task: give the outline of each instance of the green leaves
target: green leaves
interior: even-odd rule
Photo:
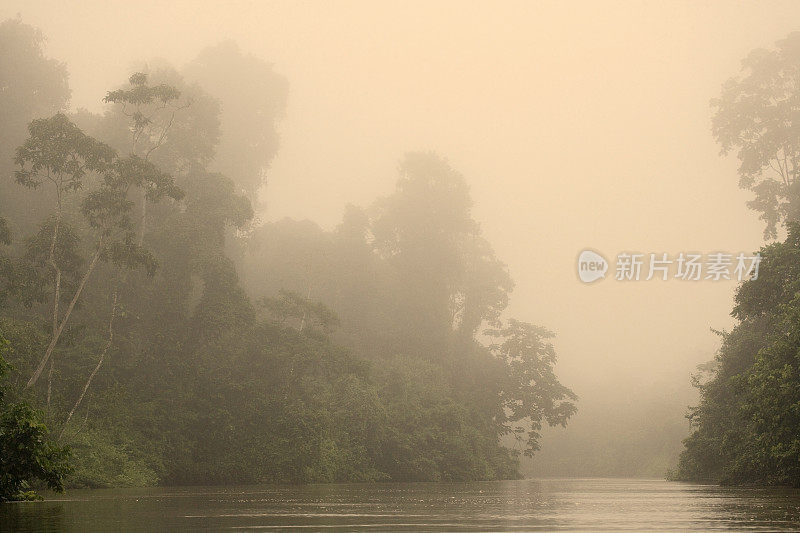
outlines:
[[[134,203],[128,199],[127,190],[123,188],[116,188],[105,183],[99,189],[88,194],[82,202],[81,209],[87,221],[92,228],[99,230],[103,236],[110,236],[115,229],[126,231],[133,231],[133,225],[130,214]]]
[[[181,96],[180,91],[172,85],[162,84],[152,86],[148,85],[148,77],[146,73],[139,72],[133,74],[129,79],[130,87],[108,92],[102,101],[121,105],[123,113],[131,119],[134,132],[134,146],[141,140],[153,136],[145,134],[146,130],[151,135],[162,110],[169,108],[172,112],[178,108],[177,102]],[[161,139],[155,142],[155,147],[160,146],[164,136],[171,125],[174,115],[167,120],[167,125],[160,127],[161,131],[154,134]]]
[[[9,227],[5,218],[0,217],[0,244],[5,245],[10,245],[12,240],[11,232]]]
[[[69,458],[69,449],[49,443],[47,427],[41,422],[39,413],[24,402],[9,404],[6,399],[8,389],[7,378],[10,367],[3,356],[9,351],[9,342],[0,334],[0,502],[18,499],[31,499],[36,494],[29,490],[31,482],[38,480],[44,482],[49,489],[60,492],[64,490],[64,477],[70,473]]]
[[[742,61],[743,71],[741,76],[729,80],[724,84],[720,97],[710,102],[715,111],[712,121],[712,131],[724,154],[735,151],[740,161],[739,172],[741,187],[755,192],[755,198],[747,203],[749,207],[761,213],[760,218],[766,222],[765,237],[776,237],[776,225],[782,221],[796,219],[800,216],[800,79],[800,33],[796,32],[778,42],[774,50],[755,50]]]
[[[500,395],[506,415],[506,427],[509,432],[522,433],[525,428],[513,425],[527,420],[529,427],[525,455],[530,456],[538,449],[539,430],[545,420],[550,426],[559,425],[564,426],[577,409],[573,402],[577,397],[571,390],[560,383],[554,372],[556,357],[554,347],[549,341],[554,335],[545,328],[511,319],[506,327],[487,331],[486,335],[499,340],[490,347],[493,354],[505,364],[506,372],[501,384]]]
[[[574,411],[574,394],[554,376],[555,353],[546,329],[514,321],[495,330],[496,345],[488,349],[475,337],[482,324],[498,322],[514,283],[473,220],[467,181],[442,158],[432,153],[411,153],[402,160],[396,192],[367,211],[350,210],[339,230],[329,233],[304,222],[276,222],[261,252],[243,238],[234,244],[256,264],[252,277],[269,280],[270,290],[254,290],[257,296],[279,294],[261,301],[268,317],[259,316],[237,275],[238,266],[228,255],[232,229],[249,229],[254,199],[278,144],[274,122],[285,108],[286,82],[265,63],[226,45],[204,52],[193,67],[195,77],[222,100],[223,143],[219,145],[219,104],[171,69],[131,75],[127,85],[105,95],[112,108],[100,117],[85,111],[75,119],[124,151],[117,153],[83,133],[63,114],[31,123],[30,138],[17,150],[17,182],[31,188],[53,185],[69,198],[29,241],[27,254],[9,271],[14,306],[5,313],[35,332],[27,346],[14,336],[16,362],[34,366],[42,346],[48,346],[33,377],[53,375],[51,412],[61,419],[65,407],[81,406],[80,419],[61,434],[80,447],[78,483],[98,484],[231,481],[458,480],[506,478],[517,475],[516,453],[504,447],[503,435],[528,431],[527,452],[534,451],[542,423],[564,424]],[[63,484],[62,450],[48,445],[46,431],[35,411],[20,406],[3,419],[6,440],[26,455],[12,457],[16,494],[36,475],[58,490]],[[46,338],[40,319],[27,318],[46,307],[21,305],[49,299],[35,290],[60,285],[67,307],[52,306],[58,333]],[[344,319],[336,340],[354,347],[352,354],[331,340],[339,321],[333,307]],[[30,235],[37,228],[22,217],[13,225]],[[151,279],[124,271],[140,268],[152,276],[161,262],[160,275]],[[71,397],[82,382],[87,396]],[[44,397],[44,386],[28,393]]]
[[[30,499],[31,493],[26,490],[30,488],[30,481],[41,480],[51,490],[63,493],[65,476],[70,472],[68,448],[53,445],[47,439],[48,432],[46,426],[40,421],[39,414],[31,407],[25,403],[19,403],[9,406],[1,405],[0,418],[0,502],[18,499]]]
[[[175,184],[172,176],[158,169],[156,165],[136,155],[119,157],[113,149],[85,134],[64,115],[59,113],[50,118],[35,120],[29,126],[30,137],[17,149],[16,164],[20,167],[16,174],[17,183],[34,189],[48,181],[56,186],[58,196],[81,189],[88,173],[93,172],[100,176],[99,186],[85,196],[81,203],[81,210],[90,228],[97,230],[106,247],[102,252],[102,258],[115,264],[132,268],[143,267],[151,274],[157,264],[151,254],[133,243],[134,224],[131,215],[134,204],[129,198],[129,191],[134,188],[144,189],[148,201],[155,202],[165,197],[178,201],[184,194]],[[55,243],[56,262],[66,272],[75,271],[81,262],[77,249],[79,239],[77,233],[62,220]],[[38,235],[29,241],[27,259],[41,265],[46,261],[55,222],[52,216],[43,226]],[[7,235],[7,225],[0,221],[0,243]],[[154,93],[167,98],[171,91],[160,89]],[[132,84],[135,80],[140,88],[145,80],[133,76]]]
[[[180,98],[181,94],[175,87],[165,84],[161,84],[153,86],[148,85],[148,77],[146,73],[138,72],[132,75],[129,80],[131,87],[127,89],[120,89],[108,92],[102,101],[109,103],[114,103],[131,104],[137,106],[156,103],[166,104]],[[142,115],[141,120],[149,120]],[[143,125],[148,122],[142,122]]]
[[[708,479],[730,483],[768,483],[800,485],[800,411],[796,406],[800,404],[800,280],[800,224],[790,222],[788,238],[783,242],[767,246],[761,249],[762,260],[758,279],[744,282],[737,292],[733,314],[739,321],[731,332],[723,334],[723,342],[708,380],[696,381],[701,393],[701,403],[689,412],[695,431],[685,442],[686,448],[681,456],[676,477],[682,479]]]
[[[176,200],[180,200],[184,194],[182,190],[176,186],[171,175],[162,171],[154,164],[135,154],[124,157],[119,157],[114,160],[113,164],[109,165],[104,174],[104,181],[103,185],[110,189],[122,191],[127,191],[134,187],[143,188],[146,192],[148,201],[154,202],[166,197]]]
[[[59,195],[63,192],[76,190],[82,187],[84,178],[88,172],[101,171],[112,161],[115,155],[113,149],[85,134],[61,112],[52,117],[32,121],[29,126],[29,137],[16,151],[15,163],[20,167],[15,173],[17,182],[29,188],[36,188],[46,182],[52,182],[56,187]]]
[[[55,262],[63,273],[69,276],[76,277],[84,262],[79,250],[80,240],[78,232],[73,226],[62,220],[59,224],[59,234],[53,250]],[[48,268],[49,253],[55,228],[55,217],[51,216],[46,219],[40,227],[38,232],[27,240],[24,259],[36,267],[42,269]]]
[[[278,298],[263,298],[260,303],[280,324],[284,324],[287,320],[291,321],[296,329],[301,329],[305,327],[319,328],[328,335],[339,325],[339,320],[335,313],[322,303],[313,301],[293,291],[281,290]]]
[[[132,270],[142,267],[149,276],[153,276],[157,270],[158,264],[153,254],[146,249],[133,242],[133,234],[128,234],[123,241],[115,241],[106,246],[101,257],[105,261],[110,262],[119,267],[123,267]]]

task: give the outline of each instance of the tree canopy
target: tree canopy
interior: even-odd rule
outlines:
[[[800,217],[800,99],[800,32],[795,32],[777,42],[774,50],[757,49],[750,53],[742,62],[742,74],[727,81],[724,85],[720,96],[712,101],[715,112],[712,122],[712,131],[723,153],[735,152],[740,162],[739,171],[739,186],[755,192],[755,198],[748,203],[749,207],[759,212],[766,225],[765,236],[774,238],[780,223]]]
[[[18,148],[0,160],[0,289],[0,334],[10,342],[7,386],[20,401],[4,411],[0,444],[21,450],[5,498],[17,497],[34,478],[52,487],[208,483],[501,479],[518,476],[518,455],[534,453],[542,424],[563,425],[575,411],[575,395],[557,380],[551,332],[504,316],[513,283],[506,266],[496,256],[473,217],[466,179],[438,154],[417,151],[401,157],[396,191],[365,208],[349,206],[336,230],[325,231],[309,221],[255,222],[253,203],[279,145],[277,123],[285,111],[288,82],[267,63],[226,43],[206,50],[181,71],[159,61],[107,90],[103,112],[66,112],[67,85],[52,94],[20,90],[12,94],[25,105],[0,104],[6,134]],[[15,87],[35,86],[46,79],[66,80],[64,66],[42,57],[38,32],[17,21],[0,24],[0,72],[14,72]],[[7,69],[20,49],[37,60],[41,70]],[[74,470],[65,466],[68,445]],[[521,437],[508,447],[510,434]]]

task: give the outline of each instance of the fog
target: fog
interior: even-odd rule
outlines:
[[[735,281],[615,281],[612,276],[591,285],[577,279],[575,264],[580,251],[591,247],[612,261],[618,253],[753,252],[764,243],[762,222],[745,205],[752,195],[737,188],[736,158],[722,157],[710,131],[711,102],[725,81],[739,71],[741,59],[753,48],[768,47],[795,28],[800,9],[796,2],[564,2],[505,2],[500,4],[449,2],[83,2],[77,3],[6,0],[0,7],[0,20],[16,16],[45,33],[47,55],[65,62],[70,73],[71,109],[103,110],[102,97],[147,61],[163,60],[181,68],[204,48],[228,39],[270,64],[289,81],[287,112],[278,125],[280,144],[255,210],[262,222],[285,218],[310,219],[328,230],[337,227],[347,204],[366,206],[393,191],[400,157],[408,151],[431,150],[446,158],[467,180],[474,203],[474,215],[498,257],[507,264],[516,284],[506,313],[555,331],[558,378],[579,396],[578,412],[565,429],[547,430],[531,473],[593,475],[600,470],[558,467],[598,445],[604,427],[623,433],[644,424],[662,425],[642,414],[649,407],[678,420],[696,399],[689,380],[697,365],[712,358],[721,341],[711,330],[730,328]],[[668,433],[665,453],[674,459],[690,426],[685,421],[684,435]],[[639,472],[610,471],[601,473],[658,475],[644,466]]]

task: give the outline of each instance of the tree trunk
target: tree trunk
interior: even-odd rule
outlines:
[[[142,188],[141,210],[140,221],[140,231],[139,235],[138,244],[140,247],[143,246],[145,235],[146,230],[147,208],[147,189],[145,183]]]
[[[113,342],[113,324],[116,314],[117,307],[118,289],[114,289],[112,309],[108,325],[108,337],[96,366],[89,376],[78,399],[69,413],[65,421],[59,436],[59,441],[63,436],[65,431],[74,413],[80,405],[95,376],[104,362],[104,359]]]
[[[49,263],[54,272],[54,292],[52,318],[52,335],[55,335],[58,327],[58,315],[60,295],[60,286],[62,273],[55,259],[55,251],[61,219],[61,209],[59,205],[53,230],[53,234],[51,240],[49,252]]]
[[[48,374],[47,391],[47,396],[46,411],[49,415],[49,413],[51,402],[52,378],[55,357],[51,357],[50,362]]]
[[[52,312],[52,326],[51,339],[57,335],[58,327],[60,296],[60,289],[62,273],[55,259],[55,255],[58,236],[62,216],[61,214],[62,210],[59,192],[59,197],[56,216],[53,229],[49,251],[49,262],[54,274],[54,288]],[[51,358],[48,376],[46,411],[49,413],[51,403],[52,379],[54,359]]]
[[[25,386],[25,390],[29,388],[37,382],[42,372],[47,364],[58,341],[85,286],[99,259],[102,249],[102,238],[87,270],[82,278],[80,283],[67,309],[65,314],[53,336],[47,348],[45,353],[35,371]]]

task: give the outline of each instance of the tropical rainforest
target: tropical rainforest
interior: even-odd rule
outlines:
[[[70,111],[69,76],[65,65],[44,55],[42,33],[16,18],[0,23],[0,405],[0,500],[32,497],[36,488],[143,486],[161,484],[407,480],[480,480],[518,477],[518,457],[535,453],[543,425],[564,425],[576,411],[576,395],[556,378],[553,332],[504,315],[514,283],[473,217],[467,180],[441,155],[414,151],[398,157],[396,190],[366,207],[349,206],[334,231],[305,220],[260,221],[252,208],[268,177],[271,161],[279,149],[279,123],[285,112],[291,84],[269,64],[227,42],[206,49],[181,69],[153,60],[106,91],[103,112]],[[768,409],[774,397],[776,378],[789,387],[797,373],[777,361],[793,361],[800,333],[784,334],[797,305],[788,288],[797,280],[798,235],[770,250],[776,271],[743,288],[738,307],[744,325],[725,339],[732,360],[718,381],[748,369],[752,392]],[[767,417],[749,427],[781,439],[788,421]],[[773,339],[757,361],[738,355],[763,339]],[[691,449],[717,438],[702,428]],[[796,441],[780,455],[789,463],[800,449]]]
[[[739,185],[756,194],[749,204],[765,223],[764,237],[778,238],[780,229],[786,228],[780,239],[762,248],[759,273],[738,287],[732,314],[737,324],[729,331],[720,331],[722,346],[713,360],[702,366],[694,381],[701,394],[701,402],[688,413],[694,429],[687,439],[677,469],[671,474],[675,479],[713,481],[728,484],[772,484],[800,486],[800,223],[800,41],[800,33],[792,33],[770,50],[757,49],[744,59],[742,73],[725,84],[720,97],[713,101],[714,113],[712,131],[724,154],[732,151],[739,158]]]

